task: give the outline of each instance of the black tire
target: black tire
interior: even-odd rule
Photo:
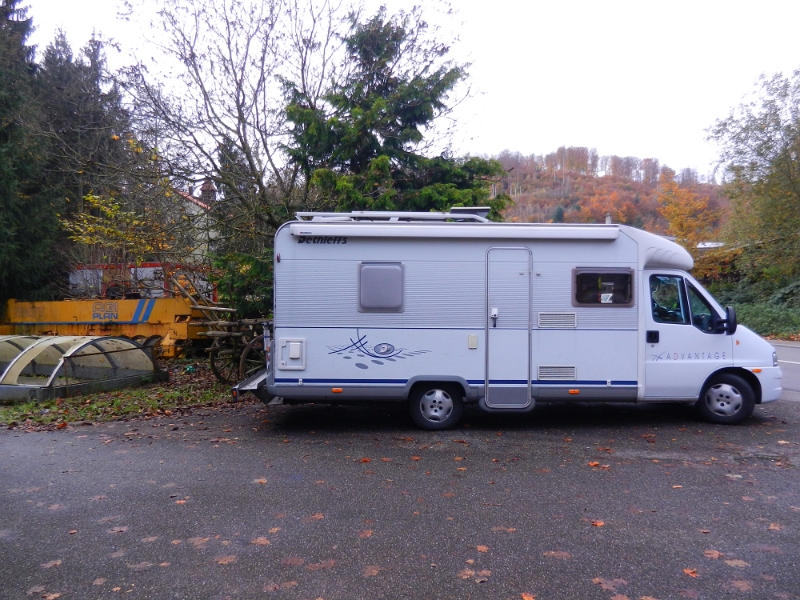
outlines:
[[[428,430],[443,430],[455,426],[461,419],[463,412],[463,395],[459,386],[435,383],[416,386],[410,397],[410,411],[412,419],[420,428]]]
[[[740,376],[728,373],[722,373],[713,377],[703,391],[696,405],[702,417],[709,422],[721,424],[739,424],[751,416],[755,407],[755,394],[749,383]]]
[[[239,365],[239,376],[242,381],[260,371],[266,367],[266,354],[264,350],[264,336],[261,335],[254,338],[247,345],[242,353]]]

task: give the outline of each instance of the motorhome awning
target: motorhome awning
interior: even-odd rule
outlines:
[[[510,239],[525,240],[529,239],[566,240],[616,240],[619,236],[619,227],[615,225],[580,225],[457,223],[350,222],[299,222],[289,224],[291,235],[299,237],[328,237],[335,236],[348,237],[387,238]]]

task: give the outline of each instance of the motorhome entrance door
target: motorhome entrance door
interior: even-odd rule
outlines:
[[[486,328],[486,404],[491,407],[502,408],[523,408],[531,404],[531,287],[532,257],[530,249],[519,247],[500,247],[489,249],[487,253]]]

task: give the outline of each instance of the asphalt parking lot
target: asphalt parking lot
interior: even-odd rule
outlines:
[[[0,431],[0,598],[287,598],[298,599],[409,598],[664,599],[671,598],[800,598],[800,384],[800,347],[778,347],[787,389],[781,402],[759,408],[743,426],[708,425],[685,406],[541,406],[528,415],[497,417],[467,409],[463,426],[447,432],[418,431],[402,407],[265,406],[251,402],[145,420],[77,426],[54,432]]]

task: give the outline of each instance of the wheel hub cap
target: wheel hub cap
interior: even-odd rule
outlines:
[[[428,391],[421,399],[421,410],[422,414],[427,420],[435,422],[443,422],[452,413],[453,407],[453,401],[449,394],[443,390],[438,389]]]
[[[708,407],[713,413],[724,416],[731,416],[741,409],[743,402],[740,392],[733,386],[726,384],[718,384],[708,389],[705,396],[705,402]]]

